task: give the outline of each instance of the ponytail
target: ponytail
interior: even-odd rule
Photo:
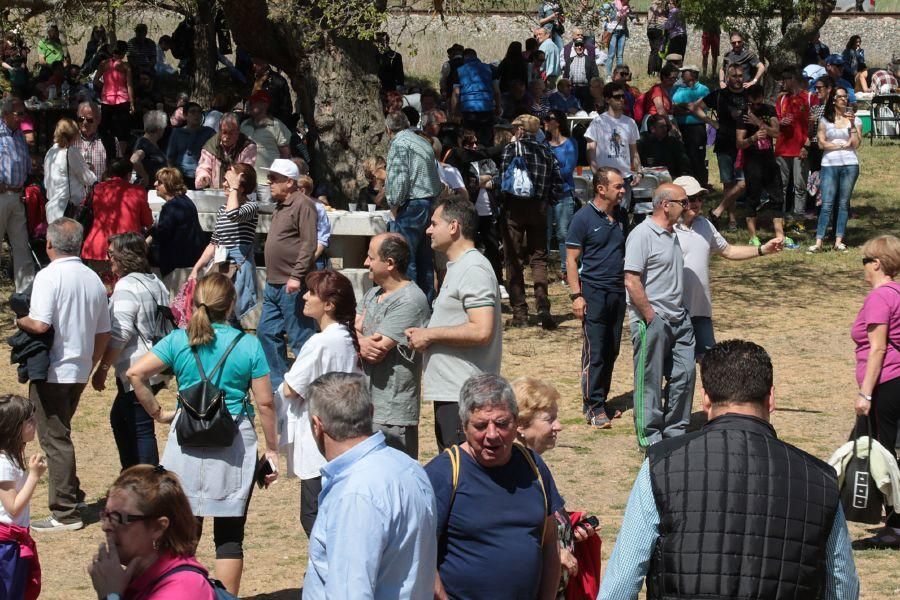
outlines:
[[[189,345],[193,347],[207,344],[215,340],[215,331],[212,325],[216,322],[224,322],[232,309],[236,298],[236,294],[234,286],[230,279],[221,273],[212,273],[201,279],[195,289],[193,297],[194,310],[190,319],[187,330]]]
[[[201,304],[195,307],[187,328],[189,344],[191,346],[201,346],[213,341],[215,335],[209,315],[207,305]]]

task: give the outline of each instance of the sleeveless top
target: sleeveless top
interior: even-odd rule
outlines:
[[[110,58],[108,61],[107,67],[102,77],[103,84],[101,98],[101,104],[116,105],[129,102],[129,96],[127,86],[127,76],[123,61]]]

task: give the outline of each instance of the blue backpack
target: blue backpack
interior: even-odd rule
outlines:
[[[192,571],[200,574],[204,576],[209,584],[213,588],[215,600],[238,600],[238,597],[228,592],[220,581],[211,578],[201,569],[195,566],[184,564],[173,568],[159,576],[148,588],[151,591],[163,580],[171,575],[185,571]]]
[[[504,172],[501,181],[501,191],[510,195],[522,198],[532,198],[534,194],[534,186],[525,161],[521,154],[521,147],[519,142],[517,141],[515,146],[516,154]]]

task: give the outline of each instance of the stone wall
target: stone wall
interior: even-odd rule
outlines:
[[[476,49],[482,59],[489,62],[502,59],[509,41],[530,38],[534,20],[523,16],[496,16],[460,19],[449,19],[445,22],[426,16],[414,15],[405,20],[393,16],[389,22],[389,28],[399,50],[403,53],[406,70],[410,74],[435,80],[446,55],[446,49],[456,42]],[[868,18],[862,17],[843,18],[831,17],[821,31],[821,38],[833,52],[841,53],[851,35],[861,35],[869,66],[881,65],[890,60],[893,52],[900,55],[900,19],[889,17]],[[644,27],[636,27],[626,47],[625,60],[634,67],[634,73],[645,73],[648,48]],[[688,36],[688,49],[686,62],[700,64],[700,33],[691,29]],[[728,39],[723,35],[721,51],[727,51]]]

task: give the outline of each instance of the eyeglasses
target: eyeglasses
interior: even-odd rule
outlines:
[[[126,525],[136,522],[156,519],[158,517],[151,515],[132,515],[126,514],[116,511],[109,511],[105,509],[101,510],[99,515],[101,520],[107,521],[117,526]]]
[[[835,94],[835,99],[847,99],[848,97],[848,95],[844,94]]]
[[[77,117],[77,120],[82,123],[86,123],[90,124],[94,123],[94,119],[90,117]]]
[[[744,43],[742,40],[738,40],[736,41],[732,41],[730,42],[732,46],[738,45],[742,45]]]
[[[681,206],[682,208],[686,207],[687,203],[688,203],[687,199],[683,200],[669,200],[668,203],[673,204],[677,204]]]
[[[630,72],[628,71],[620,71],[619,70],[618,75],[625,77],[630,76]]]
[[[870,257],[863,257],[862,260],[862,264],[865,265],[875,262],[878,259]]]

